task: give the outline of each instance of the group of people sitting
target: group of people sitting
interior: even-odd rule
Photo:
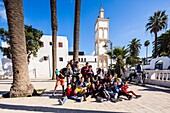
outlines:
[[[71,99],[76,101],[78,102],[87,101],[87,97],[95,98],[97,102],[101,102],[108,101],[117,102],[122,100],[119,98],[121,95],[126,96],[128,100],[132,99],[132,95],[130,95],[130,93],[134,95],[137,98],[141,97],[141,95],[137,95],[132,91],[128,91],[128,84],[125,80],[124,82],[120,79],[122,78],[115,78],[110,74],[103,74],[105,73],[101,70],[103,69],[98,69],[97,73],[95,76],[91,65],[87,64],[89,63],[87,62],[85,67],[84,67],[80,70],[78,67],[78,62],[73,63],[73,66],[71,62],[67,64],[66,68],[61,69],[57,76],[56,87],[55,85],[54,91],[52,96],[55,96],[55,93],[58,85],[61,84],[62,86],[62,98],[58,100],[60,105],[63,105],[66,101],[67,99]],[[65,82],[65,78],[66,76],[67,83],[67,87],[65,90],[64,86]]]

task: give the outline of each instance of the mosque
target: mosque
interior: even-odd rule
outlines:
[[[110,64],[108,55],[104,54],[108,51],[108,48],[103,46],[108,42],[109,38],[109,18],[105,18],[104,15],[104,10],[102,7],[99,12],[99,15],[97,19],[96,20],[94,31],[95,31],[95,53],[92,55],[85,55],[84,52],[79,52],[79,63],[80,67],[83,67],[87,61],[93,68],[93,70],[95,73],[97,68],[101,68],[107,71],[109,64]],[[42,43],[42,45],[37,54],[37,57],[33,57],[33,55],[30,59],[29,68],[29,74],[31,78],[51,78],[52,74],[52,36],[50,35],[43,35],[41,39]],[[69,52],[68,49],[68,41],[67,36],[57,36],[57,67],[59,70],[66,66],[67,62],[71,60],[73,57],[73,52]],[[2,69],[4,73],[4,75],[12,75],[12,64],[10,59],[4,57],[1,61],[2,61]],[[5,47],[7,46],[4,41],[3,43],[2,41],[2,46]]]

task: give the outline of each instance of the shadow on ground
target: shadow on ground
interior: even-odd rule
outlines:
[[[2,95],[8,93],[10,91],[0,91],[0,95]]]
[[[105,113],[121,113],[119,112],[115,112],[101,111],[84,110],[74,109],[59,108],[46,107],[38,106],[31,106],[17,105],[0,104],[0,109],[15,110],[29,111],[32,112],[30,111],[40,112],[44,112],[59,113],[98,113],[96,112]]]
[[[156,88],[153,84],[153,86],[149,85],[143,86],[139,85],[142,87],[145,87],[147,89],[139,89],[139,91],[152,91],[161,92],[170,93],[170,88],[160,87],[161,86],[157,87]]]
[[[40,96],[45,97],[49,97],[51,99],[58,99],[62,98],[62,90],[57,90],[55,95],[53,96],[52,97],[53,91],[54,90],[49,90],[51,91],[46,91]]]

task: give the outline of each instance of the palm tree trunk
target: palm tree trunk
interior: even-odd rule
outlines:
[[[75,5],[75,15],[74,19],[75,17],[74,22],[74,44],[73,42],[74,47],[73,58],[74,61],[78,61],[79,46],[79,40],[80,26],[80,14],[81,4],[81,0],[76,0]]]
[[[30,81],[29,75],[28,72],[27,51],[26,53],[26,42],[24,28],[24,18],[23,9],[22,0],[4,0],[4,2],[6,10],[8,25],[10,37],[10,43],[12,56],[13,72],[13,83],[10,89],[10,97],[18,97],[27,96],[31,96],[34,90],[34,88]]]
[[[154,47],[155,45],[154,57],[155,59],[157,56],[157,32],[154,32],[155,36],[155,44]]]
[[[56,79],[56,76],[55,71],[57,67],[57,53],[56,55],[57,51],[56,46],[57,40],[57,36],[56,38],[57,34],[58,26],[56,14],[56,0],[50,0],[51,12],[51,19],[52,33],[52,58],[53,64],[52,62],[53,67],[52,74],[52,79]]]

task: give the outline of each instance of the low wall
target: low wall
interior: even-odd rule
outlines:
[[[146,76],[145,81],[145,83],[157,85],[161,86],[170,87],[170,70],[145,70],[144,72]],[[133,72],[127,72],[128,75],[127,76],[131,73]]]

